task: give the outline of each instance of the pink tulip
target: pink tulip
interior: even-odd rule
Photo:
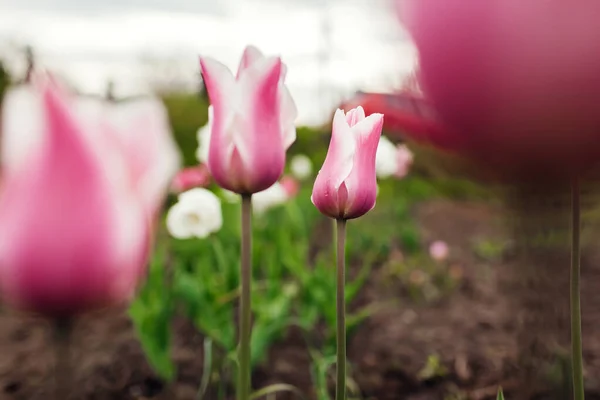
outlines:
[[[394,175],[397,178],[404,178],[408,173],[413,163],[414,158],[413,153],[409,150],[407,146],[402,144],[403,145],[398,145],[396,149],[396,153],[397,169]]]
[[[171,190],[176,193],[180,193],[196,187],[206,187],[210,183],[211,177],[207,167],[203,164],[201,164],[196,166],[185,168],[179,171],[171,183]]]
[[[415,138],[426,140],[441,147],[484,163],[499,171],[516,176],[533,175],[555,179],[558,175],[568,176],[580,174],[600,160],[600,73],[600,53],[597,48],[600,41],[600,1],[582,0],[574,4],[561,0],[397,0],[401,17],[413,38],[419,53],[419,80],[427,105],[420,108],[428,111],[412,120],[408,133]]]
[[[280,181],[279,181],[285,192],[288,198],[292,198],[296,196],[298,193],[300,188],[300,184],[297,180],[290,176],[285,176],[283,177],[282,177]]]
[[[159,207],[171,177],[178,163],[178,156],[167,129],[164,110],[150,101],[129,103],[118,108],[72,97],[44,77],[39,77],[31,87],[25,86],[10,91],[5,98],[2,119],[2,159],[3,179],[0,198],[0,289],[4,300],[16,307],[56,317],[64,317],[97,308],[124,302],[131,298],[144,272],[151,240],[152,219]]]
[[[339,219],[351,219],[359,217],[365,214],[375,206],[377,188],[375,167],[377,147],[380,139],[383,122],[383,114],[372,114],[366,118],[362,106],[345,113],[338,108],[334,116],[332,128],[332,136],[327,155],[324,163],[316,178],[311,199],[320,212],[332,218]]]
[[[216,182],[223,188],[242,194],[251,194],[267,189],[279,179],[285,166],[285,152],[293,142],[296,136],[294,123],[297,113],[295,105],[284,83],[285,69],[280,59],[276,57],[265,58],[255,47],[247,47],[240,63],[237,75],[234,77],[227,67],[217,61],[203,56],[200,61],[205,82],[212,105],[209,114],[211,133],[208,160],[209,169]]]

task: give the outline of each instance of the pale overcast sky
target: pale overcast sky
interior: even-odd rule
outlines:
[[[289,68],[288,84],[298,104],[301,123],[319,123],[343,97],[358,89],[381,91],[393,89],[416,63],[414,50],[399,26],[387,0],[101,0],[0,0],[0,57],[13,53],[16,47],[30,43],[36,50],[40,64],[63,75],[84,92],[103,93],[109,79],[114,81],[117,95],[139,94],[148,91],[148,79],[153,75],[176,75],[181,84],[194,85],[198,69],[198,54],[211,55],[234,69],[245,45],[254,44],[268,54],[280,54]],[[15,63],[13,69],[22,69],[21,64]]]

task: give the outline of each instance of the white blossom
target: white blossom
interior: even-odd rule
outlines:
[[[254,212],[258,214],[262,214],[269,209],[279,205],[283,204],[287,201],[289,197],[283,186],[278,182],[267,189],[263,191],[256,193],[252,196],[252,204]]]
[[[167,215],[167,226],[168,230],[173,237],[180,239],[185,239],[195,237],[200,238],[204,238],[221,229],[223,221],[222,216],[221,202],[217,196],[212,192],[203,188],[194,188],[179,195],[177,203],[171,207]]]
[[[308,178],[312,175],[313,169],[312,162],[308,156],[301,154],[295,156],[291,159],[290,166],[291,171],[293,176],[299,180],[304,180]]]
[[[378,146],[376,156],[376,173],[378,178],[384,179],[389,177],[395,174],[398,168],[398,165],[396,157],[396,147],[390,140],[383,136],[381,136]]]

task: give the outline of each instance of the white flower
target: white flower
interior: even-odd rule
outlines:
[[[200,128],[197,132],[198,147],[196,153],[197,160],[201,163],[208,163],[209,150],[210,146],[211,130],[211,125],[212,124],[208,123]]]
[[[217,231],[222,227],[222,216],[221,203],[219,199],[215,194],[208,190],[203,188],[194,188],[179,195],[177,203],[171,207],[168,213],[166,222],[168,230],[173,237],[180,239],[185,239],[195,237],[200,238],[204,238]]]
[[[299,180],[303,180],[309,178],[311,175],[313,170],[313,166],[311,161],[309,157],[301,154],[302,155],[297,155],[292,158],[290,164],[291,171],[293,176]]]
[[[376,174],[378,178],[388,178],[396,173],[398,169],[397,154],[397,150],[395,145],[385,137],[381,136],[377,149],[376,158]]]
[[[378,178],[383,179],[393,176],[397,178],[402,178],[407,175],[413,160],[413,153],[404,145],[395,146],[390,140],[383,136],[381,136],[378,146],[376,156],[376,173]]]
[[[254,212],[261,214],[265,212],[269,209],[282,204],[288,200],[288,195],[285,190],[283,186],[278,182],[267,189],[263,191],[257,193],[252,196],[252,204]]]

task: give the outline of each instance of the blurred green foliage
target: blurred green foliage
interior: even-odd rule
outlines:
[[[198,145],[197,138],[197,130],[208,122],[208,102],[199,96],[194,94],[184,94],[172,93],[164,96],[163,100],[168,112],[175,139],[182,153],[184,165],[189,166],[197,164],[196,153],[196,149]]]

